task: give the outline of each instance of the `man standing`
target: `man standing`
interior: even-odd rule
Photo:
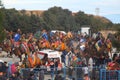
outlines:
[[[90,79],[92,80],[92,76],[93,68],[93,59],[91,55],[88,61],[88,67]]]

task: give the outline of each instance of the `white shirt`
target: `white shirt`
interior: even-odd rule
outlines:
[[[84,74],[88,74],[88,67],[86,66],[87,67],[83,67],[82,69],[84,73]]]
[[[88,65],[89,71],[92,71],[93,67],[93,59],[90,57],[88,61]]]

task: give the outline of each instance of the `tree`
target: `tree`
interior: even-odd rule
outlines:
[[[81,11],[80,11],[76,14],[75,15],[75,19],[78,25],[82,26],[83,25],[89,25],[90,24],[89,21],[90,23],[88,15]]]
[[[64,30],[69,31],[67,30],[72,30],[76,29],[76,23],[73,16],[72,17],[72,12],[67,9],[63,9],[60,7],[53,7],[49,9],[43,13],[43,19],[45,22],[47,27],[51,30],[53,29]]]
[[[4,7],[3,6],[2,2],[1,1],[1,0],[0,1],[0,8]]]
[[[41,19],[42,18],[38,16],[33,14],[29,15],[27,15],[25,10],[19,11],[18,11],[14,8],[12,9],[3,9],[4,16],[3,25],[7,30],[12,31],[17,31],[18,28],[22,30],[23,33],[32,32],[36,32],[36,30],[40,29],[41,25],[43,23],[44,23]],[[41,24],[41,20],[42,22]]]
[[[2,15],[4,15],[3,25],[5,29],[9,30],[16,31],[18,28],[22,30],[23,33],[32,32],[36,32],[36,31],[44,29],[49,30],[55,29],[68,31],[70,30],[74,31],[78,31],[79,30],[81,26],[86,25],[90,25],[92,30],[95,32],[96,32],[102,29],[106,29],[104,28],[107,27],[111,26],[111,23],[108,23],[111,21],[106,20],[104,20],[104,18],[96,16],[85,14],[84,12],[80,11],[77,13],[73,13],[67,9],[63,9],[60,7],[54,7],[50,8],[48,10],[44,11],[42,15],[40,16],[37,15],[32,13],[32,11],[30,15],[27,14],[27,12],[30,12],[25,10],[18,11],[13,8],[14,9],[5,9],[5,8],[0,11],[1,13],[2,11]],[[107,23],[105,22],[107,21]]]
[[[120,50],[120,28],[118,28],[118,29],[115,35],[114,34],[115,38],[112,42],[114,47],[116,47],[119,52]]]
[[[3,6],[1,2],[1,0],[0,1],[0,43],[4,40],[5,36],[5,34],[3,24],[3,13],[2,12]]]

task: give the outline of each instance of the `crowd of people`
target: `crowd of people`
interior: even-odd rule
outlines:
[[[93,70],[96,66],[100,68],[106,68],[109,70],[119,70],[120,68],[120,55],[116,54],[113,55],[112,50],[112,43],[110,37],[109,39],[109,35],[106,39],[100,32],[95,33],[91,36],[85,33],[81,33],[81,34],[70,31],[67,33],[57,32],[59,31],[53,32],[49,32],[45,30],[43,30],[42,29],[41,34],[36,34],[38,35],[37,37],[32,33],[22,33],[22,32],[19,28],[16,32],[10,31],[5,30],[6,34],[6,38],[5,39],[0,45],[1,46],[3,50],[7,52],[9,57],[11,57],[13,54],[19,57],[20,58],[20,62],[14,63],[12,63],[11,67],[14,69],[10,72],[12,80],[22,80],[19,78],[20,79],[16,79],[20,74],[19,75],[20,68],[39,68],[42,64],[42,66],[47,64],[45,63],[49,63],[49,58],[48,60],[47,56],[42,59],[40,59],[37,55],[37,51],[44,49],[50,49],[60,51],[62,52],[61,57],[62,58],[61,60],[64,65],[64,66],[69,68],[69,70],[68,70],[70,78],[74,78],[73,79],[75,78],[70,76],[74,75],[72,74],[74,67],[83,67],[82,69],[84,76],[85,80],[89,76],[93,80]],[[54,69],[54,65],[57,65],[56,67],[58,67],[59,62],[57,62],[57,64],[54,61],[52,66],[51,64],[52,69],[53,67]],[[28,80],[32,80],[31,77],[33,77],[33,74],[30,74]],[[16,67],[17,65],[17,69],[16,71]],[[89,72],[89,75],[88,74]]]

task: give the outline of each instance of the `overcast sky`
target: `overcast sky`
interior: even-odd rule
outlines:
[[[115,14],[120,14],[120,0],[1,0],[5,7],[6,8],[14,8],[18,10],[24,9],[27,10],[47,10],[47,9],[55,6],[62,7],[64,9],[68,9],[73,12],[83,11],[88,14],[95,14],[93,15],[98,14],[101,16]],[[98,8],[98,9],[97,13],[96,12],[96,8]]]

